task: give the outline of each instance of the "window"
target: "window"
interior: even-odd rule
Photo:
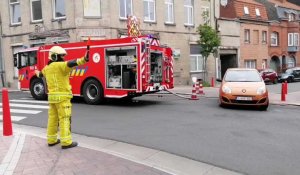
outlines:
[[[19,64],[18,62],[18,67],[20,68],[28,66],[32,66],[36,64],[37,62],[37,58],[36,53],[37,55],[36,51],[31,51],[33,52],[27,52],[19,53],[20,57]]]
[[[20,2],[19,0],[11,0],[9,1],[10,5],[10,10],[11,24],[20,24],[21,22],[21,17]]]
[[[251,68],[255,69],[256,67],[256,60],[245,60],[245,68]]]
[[[183,24],[188,25],[193,25],[194,21],[193,20],[193,0],[184,0],[184,7],[185,19],[185,23]]]
[[[299,46],[299,33],[294,33],[294,46]]]
[[[165,20],[167,20],[164,22],[169,23],[174,23],[174,4],[173,0],[165,0],[166,10],[166,18]]]
[[[93,17],[97,18],[101,17],[101,4],[100,0],[83,0],[83,4],[84,16],[86,17],[90,17],[94,18]]]
[[[155,22],[156,18],[155,20],[155,0],[144,0],[144,20],[150,22]]]
[[[31,0],[31,21],[34,22],[42,21],[42,11],[41,4],[41,0]]]
[[[267,67],[267,59],[263,59],[262,62],[262,69],[266,69]],[[272,72],[272,71],[271,70],[271,72]]]
[[[257,7],[255,10],[256,14],[256,16],[261,16],[260,11]]]
[[[123,19],[127,19],[127,16],[131,16],[133,14],[132,9],[132,0],[122,0],[118,1],[120,2],[120,18]]]
[[[288,16],[288,21],[295,21],[295,14],[291,13],[289,13]]]
[[[259,44],[259,31],[258,30],[254,30],[253,33],[253,44]]]
[[[288,33],[288,46],[293,46],[294,44],[294,37],[293,33]]]
[[[53,18],[56,19],[64,18],[66,17],[65,12],[65,1],[63,0],[53,0]]]
[[[267,43],[267,31],[262,31],[262,43],[265,43],[263,44]]]
[[[244,13],[245,15],[249,15],[249,11],[248,7],[244,6]]]
[[[202,10],[202,17],[204,21],[205,24],[208,24],[210,20],[209,18],[210,16],[209,11],[209,7],[203,7],[201,8]]]
[[[278,33],[277,32],[273,32],[271,35],[271,46],[278,46]]]
[[[245,29],[244,32],[244,42],[249,43],[250,43],[250,30],[249,29]]]
[[[288,33],[288,46],[299,46],[299,33]]]
[[[203,71],[203,59],[202,55],[198,54],[200,55],[190,55],[190,68],[191,72],[196,72]]]
[[[202,72],[203,70],[203,64],[204,60],[202,55],[200,54],[201,48],[199,45],[193,44],[191,45],[190,46],[190,71],[193,72]]]

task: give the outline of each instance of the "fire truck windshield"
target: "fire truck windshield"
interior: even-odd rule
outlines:
[[[18,53],[18,67],[19,69],[25,67],[34,65],[38,62],[37,61],[36,51],[32,51],[28,52],[22,52]]]

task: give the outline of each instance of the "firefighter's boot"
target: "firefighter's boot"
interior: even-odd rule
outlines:
[[[56,139],[58,140],[54,143],[50,144],[47,145],[50,147],[54,146],[60,143],[60,139]]]
[[[78,146],[78,143],[76,142],[72,142],[72,144],[66,146],[62,146],[62,149],[66,149],[71,148]]]

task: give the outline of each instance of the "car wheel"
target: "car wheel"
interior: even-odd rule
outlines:
[[[225,106],[225,104],[221,102],[220,98],[219,100],[219,107],[220,107],[224,108]]]
[[[290,77],[288,77],[287,82],[290,83],[292,82],[292,78]]]
[[[98,104],[104,102],[103,88],[102,86],[97,80],[93,79],[90,79],[86,81],[83,87],[83,95],[84,99],[87,104],[91,104],[93,105]]]
[[[42,80],[43,79],[36,78],[32,80],[30,86],[30,91],[33,98],[37,100],[46,100],[47,98],[47,96],[45,86]]]

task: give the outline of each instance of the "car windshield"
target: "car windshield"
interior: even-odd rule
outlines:
[[[261,78],[261,76],[256,72],[258,71],[250,70],[228,70],[224,78],[225,81],[230,82],[258,82],[262,81]]]

